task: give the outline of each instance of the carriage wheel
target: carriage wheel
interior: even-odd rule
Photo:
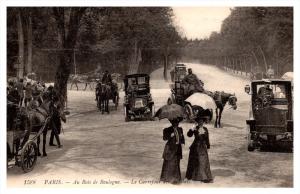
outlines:
[[[184,105],[184,109],[186,114],[186,119],[189,121],[191,121],[193,117],[193,111],[191,105],[188,103]]]
[[[31,171],[34,167],[36,163],[37,159],[38,152],[36,143],[34,141],[30,140],[24,146],[21,152],[21,166],[24,172],[26,173]]]

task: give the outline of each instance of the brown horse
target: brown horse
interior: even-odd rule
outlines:
[[[100,111],[101,111],[103,115],[105,111],[106,112],[109,114],[109,101],[111,93],[111,88],[110,86],[106,84],[98,83],[96,89],[96,94],[97,104]]]
[[[237,99],[237,97],[233,94],[217,91],[213,92],[205,92],[213,98],[216,104],[216,108],[215,110],[216,114],[216,118],[214,126],[216,128],[221,128],[221,121],[222,113],[227,102],[228,102],[229,106],[230,104],[232,109],[233,108],[235,111],[237,108],[237,103],[236,105]]]
[[[40,135],[43,134],[43,156],[47,156],[46,149],[46,139],[48,130],[53,130],[55,127],[54,119],[51,117],[53,117],[55,112],[59,112],[59,116],[65,121],[65,116],[63,112],[58,105],[59,101],[54,102],[53,100],[49,99],[45,99],[42,104],[38,107],[33,109],[27,109],[28,115],[29,126],[30,132],[34,132],[37,133],[37,137],[36,135],[37,140],[38,152],[38,156],[41,156],[40,149],[39,150],[40,139]]]

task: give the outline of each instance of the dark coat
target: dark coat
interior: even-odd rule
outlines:
[[[191,136],[195,135],[195,138],[191,146],[190,145],[190,149],[195,148],[193,147],[198,147],[198,144],[206,145],[206,148],[209,149],[210,149],[210,145],[208,129],[205,127],[203,127],[204,131],[204,133],[205,134],[201,135],[200,136],[198,131],[194,131],[190,129],[187,134],[188,137],[193,137]]]
[[[171,137],[171,134],[174,133],[174,129],[171,125],[171,127],[165,128],[163,131],[163,140],[167,141],[167,142],[164,149],[163,155],[163,159],[167,160],[171,160],[177,157],[180,159],[182,159],[182,149],[181,144],[185,144],[185,141],[183,133],[183,129],[180,127],[178,127],[179,140],[179,144],[176,144],[176,138],[175,136]]]
[[[190,150],[188,164],[186,173],[186,177],[189,181],[191,179],[195,181],[210,181],[213,179],[211,173],[209,160],[207,151],[210,147],[209,136],[208,131],[206,127],[203,127],[204,131],[204,134],[199,134],[199,133],[196,129],[195,131],[190,129],[187,134],[188,138],[189,137],[195,136],[195,138],[191,146],[190,145]]]
[[[102,78],[102,80],[101,80],[103,84],[111,84],[112,82],[112,78],[110,74],[107,74],[105,73]]]

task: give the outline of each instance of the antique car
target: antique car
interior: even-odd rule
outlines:
[[[183,64],[176,64],[174,68],[170,73],[172,82],[181,81],[187,74],[186,66]]]
[[[264,80],[256,80],[251,82],[251,85],[245,85],[245,92],[251,95],[251,102],[249,115],[249,119],[246,120],[248,131],[248,151],[253,151],[258,148],[267,147],[281,147],[293,150],[293,101],[291,85],[291,81],[284,80],[280,79],[272,79]]]
[[[140,119],[145,119],[150,120],[152,119],[155,112],[154,108],[154,104],[150,91],[150,85],[149,83],[150,79],[149,75],[145,74],[132,74],[130,75],[126,75],[124,81],[124,89],[125,93],[124,102],[124,107],[125,121],[127,122],[131,120]]]

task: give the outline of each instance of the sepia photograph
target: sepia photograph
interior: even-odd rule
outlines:
[[[162,188],[294,188],[294,6],[85,6],[83,1],[81,6],[6,6],[6,103],[1,102],[6,108],[6,188],[125,188],[129,187]]]

